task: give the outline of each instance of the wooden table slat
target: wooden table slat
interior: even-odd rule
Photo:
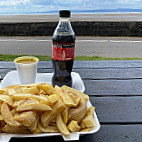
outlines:
[[[75,61],[74,64],[74,68],[132,68],[136,67],[137,68],[141,68],[142,66],[142,60],[132,60],[128,61]],[[52,68],[52,64],[51,61],[40,61],[38,65],[39,68]],[[13,62],[8,62],[0,61],[0,68],[15,68],[15,66]]]
[[[105,80],[115,79],[117,80],[117,79],[121,80],[126,79],[142,79],[142,68],[130,69],[131,68],[127,69],[86,69],[82,68],[84,69],[73,69],[73,72],[76,72],[80,74],[80,76],[84,79],[99,80],[103,79],[102,80],[106,79]],[[16,70],[16,68],[7,68],[3,69],[0,69],[0,74],[2,77],[3,78],[6,74],[8,72],[12,70]],[[45,73],[53,72],[53,69],[38,68],[38,72]]]
[[[104,122],[109,124],[110,123],[114,123],[118,124],[122,122],[125,123],[142,123],[142,97],[140,96],[141,97],[137,96],[139,97],[90,97],[91,102],[94,107],[95,105],[97,115],[99,119],[100,122]]]
[[[84,80],[85,85],[86,89],[86,91],[85,92],[90,95],[142,95],[142,79],[137,80],[137,79],[135,80]]]

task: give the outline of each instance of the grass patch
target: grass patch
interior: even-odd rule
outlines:
[[[4,55],[0,54],[0,61],[12,61],[16,58],[22,56],[32,56],[32,55],[14,55],[8,54]],[[40,61],[51,61],[51,57],[49,56],[36,55],[36,58],[37,57],[38,57]],[[34,56],[35,56],[34,54],[33,57]]]
[[[113,58],[107,57],[93,56],[77,56],[76,55],[75,60],[80,61],[86,61],[84,60],[93,61],[98,61],[111,60],[142,60],[142,58]]]
[[[75,59],[77,61],[97,61],[112,60],[142,60],[142,58],[110,58],[106,57],[92,56],[76,56]],[[27,56],[25,55],[8,55],[10,54],[4,55],[0,54],[0,61],[12,61],[16,58],[20,56]],[[36,55],[33,55],[37,57],[38,57],[40,61],[51,61],[51,56]]]

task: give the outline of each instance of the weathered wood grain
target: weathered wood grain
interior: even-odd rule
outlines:
[[[89,69],[84,68],[80,69],[73,69],[73,72],[75,72],[79,73],[82,78],[85,79],[97,80],[106,79],[106,80],[109,79],[107,80],[112,79],[129,79],[142,78],[142,68],[136,68],[120,69],[115,69],[117,68],[111,69],[110,68],[104,69]],[[47,71],[51,70],[52,73],[52,69],[39,69],[38,71],[41,72],[49,72]]]
[[[100,122],[105,123],[138,123],[142,123],[142,97],[140,96],[141,97],[137,96],[139,97],[90,97],[90,100],[93,106],[95,106],[97,115]]]
[[[122,61],[118,61],[114,60],[116,61],[75,61],[74,64],[74,68],[83,68],[81,67],[86,68],[129,68],[127,67],[131,68],[135,67],[140,68],[142,67],[142,60],[136,60]],[[51,61],[40,61],[38,65],[39,68],[52,68],[52,64]],[[13,62],[6,62],[0,61],[0,68],[15,68],[15,66]]]
[[[86,89],[86,91],[85,92],[90,95],[142,95],[142,79],[134,79],[132,80],[84,80],[85,85]]]
[[[87,69],[84,68],[80,69],[73,69],[73,72],[76,72],[80,74],[80,75],[83,79],[100,80],[115,80],[120,79],[118,80],[124,79],[128,80],[129,79],[142,79],[142,68],[136,68],[120,69],[115,69],[117,68],[111,69],[110,68],[104,69]],[[8,68],[4,69],[0,69],[0,74],[2,77],[3,78],[6,74],[8,72],[12,70],[15,70],[15,68]],[[53,69],[38,68],[38,72],[45,73],[53,72]]]

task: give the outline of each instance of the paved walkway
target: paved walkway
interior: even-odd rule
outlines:
[[[142,38],[126,37],[81,37],[77,37],[76,44],[75,56],[95,56],[114,57],[138,57],[142,58]],[[15,54],[22,55],[20,54],[37,55],[46,55],[51,56],[52,50],[52,44],[51,37],[0,37],[0,54]]]

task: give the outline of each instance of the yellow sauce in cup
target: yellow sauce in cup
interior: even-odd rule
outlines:
[[[27,64],[36,63],[38,60],[38,58],[30,56],[22,56],[24,57],[19,57],[14,60],[14,62],[18,63]]]

